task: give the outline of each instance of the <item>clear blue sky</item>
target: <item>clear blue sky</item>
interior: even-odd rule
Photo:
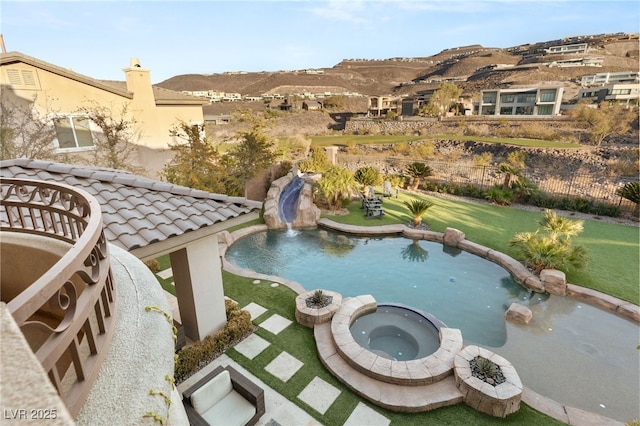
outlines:
[[[98,79],[124,80],[123,68],[128,66],[130,57],[138,57],[143,67],[150,68],[152,81],[157,83],[179,74],[198,73],[207,74],[228,71],[269,71],[332,67],[345,58],[377,59],[428,56],[448,48],[472,44],[501,48],[576,35],[623,32],[640,33],[640,4],[637,0],[619,1],[580,1],[570,0],[548,1],[425,0],[255,1],[135,1],[16,1],[0,0],[0,28],[8,51],[17,51]]]

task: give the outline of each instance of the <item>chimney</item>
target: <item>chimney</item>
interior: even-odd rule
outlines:
[[[150,69],[142,68],[138,58],[131,58],[129,67],[123,69],[125,74],[127,90],[134,94],[133,100],[135,104],[148,107],[155,106],[155,100],[150,78]]]
[[[0,53],[6,53],[6,49],[3,36],[4,35],[0,34]]]

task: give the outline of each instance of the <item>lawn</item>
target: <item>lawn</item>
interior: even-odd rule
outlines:
[[[407,142],[418,140],[443,139],[465,141],[473,141],[530,147],[549,148],[581,148],[579,144],[556,141],[552,141],[533,139],[519,139],[471,136],[453,135],[433,135],[428,137],[416,136],[388,135],[340,135],[338,136],[315,136],[311,137],[313,146],[328,146],[335,145],[339,146],[389,144]]]
[[[342,216],[324,216],[337,222],[354,225],[369,226],[407,222],[413,219],[403,201],[413,198],[424,198],[434,204],[423,217],[423,223],[428,224],[433,231],[443,232],[449,226],[463,231],[469,240],[503,252],[517,259],[519,254],[508,243],[516,232],[535,231],[543,211],[530,211],[495,205],[454,200],[401,192],[398,197],[386,198],[383,204],[385,215],[382,219],[365,219],[358,202],[351,202],[348,207],[350,214]],[[585,246],[589,252],[590,262],[586,269],[581,271],[573,270],[565,271],[568,282],[597,290],[639,305],[640,298],[638,258],[640,258],[639,227],[607,223],[595,219],[584,221],[584,231],[573,240],[575,244]]]
[[[260,328],[254,332],[272,344],[251,361],[232,348],[225,353],[278,392],[301,407],[325,425],[339,425],[344,423],[351,412],[361,400],[323,367],[317,354],[312,330],[298,324],[295,319],[295,292],[285,286],[271,287],[269,282],[253,283],[253,279],[237,276],[223,271],[224,293],[244,306],[253,301],[268,309],[268,313],[254,320],[257,325],[276,312],[293,323],[277,336]],[[358,200],[348,204],[349,214],[341,216],[325,216],[335,221],[352,225],[373,226],[407,222],[413,219],[403,201],[415,198],[425,198],[434,204],[422,218],[435,231],[443,231],[447,227],[453,227],[465,232],[467,239],[518,257],[508,242],[516,232],[536,230],[541,211],[527,211],[487,204],[447,199],[426,195],[400,192],[397,198],[387,198],[384,202],[385,216],[380,219],[365,219]],[[638,227],[605,223],[597,220],[586,220],[584,226],[584,232],[575,239],[575,243],[587,246],[592,260],[585,271],[568,271],[567,277],[570,282],[595,289],[638,304],[639,294],[638,284],[639,280],[638,261],[640,256]],[[522,404],[519,411],[505,419],[494,418],[478,412],[462,404],[423,413],[408,414],[391,412],[366,402],[372,408],[390,419],[392,425],[420,425],[427,424],[450,425],[466,424],[479,425],[514,424],[541,425],[557,425],[561,423]],[[322,416],[296,397],[315,375],[341,390],[340,395],[330,410]],[[305,364],[286,384],[270,374],[263,368],[285,350]],[[168,255],[158,260],[163,268],[168,266]],[[173,286],[163,282],[163,286]]]
[[[252,279],[236,276],[223,271],[224,293],[243,306],[251,302],[259,303],[269,311],[253,321],[258,324],[273,314],[278,314],[292,321],[291,325],[277,335],[259,328],[254,332],[272,344],[257,356],[251,360],[233,349],[227,350],[226,354],[278,392],[298,405],[324,425],[342,425],[359,402],[365,402],[347,388],[324,368],[318,357],[312,330],[298,324],[295,319],[295,292],[285,286],[273,288],[266,281],[256,285]],[[538,425],[560,425],[561,423],[522,404],[520,410],[505,419],[495,418],[479,412],[463,404],[438,409],[430,412],[406,414],[392,412],[366,402],[367,405],[391,420],[391,425],[422,425],[426,424],[449,425],[467,424],[472,425],[513,425],[517,424]],[[323,416],[296,397],[316,375],[341,390],[340,396]],[[305,364],[286,384],[263,369],[284,350]]]

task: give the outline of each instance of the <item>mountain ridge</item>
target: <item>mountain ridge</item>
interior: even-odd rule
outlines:
[[[523,85],[564,84],[568,94],[577,93],[578,79],[583,75],[611,72],[638,72],[640,68],[638,34],[617,33],[574,37],[505,48],[487,48],[477,44],[446,49],[432,56],[411,58],[392,58],[379,60],[357,59],[344,59],[332,67],[286,71],[232,72],[217,74],[185,74],[172,77],[155,85],[168,89],[180,91],[215,91],[231,93],[239,93],[243,96],[261,96],[265,94],[321,93],[326,92],[360,94],[366,96],[408,96],[435,89],[444,81],[453,81],[469,96],[478,95],[480,90]],[[550,54],[544,50],[554,46],[568,46],[585,43],[588,47],[587,51],[576,54]],[[557,65],[567,61],[582,61],[588,65],[568,67]]]

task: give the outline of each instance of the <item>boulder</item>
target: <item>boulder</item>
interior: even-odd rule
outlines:
[[[531,321],[532,317],[532,311],[528,308],[520,304],[516,303],[512,303],[508,309],[505,314],[505,319],[514,322],[518,323],[527,324]]]
[[[565,274],[561,271],[553,269],[545,269],[540,272],[540,279],[542,282],[546,291],[552,294],[564,296],[567,294],[567,283]]]
[[[443,243],[448,246],[457,247],[460,242],[465,239],[465,234],[461,231],[454,228],[445,228]]]

